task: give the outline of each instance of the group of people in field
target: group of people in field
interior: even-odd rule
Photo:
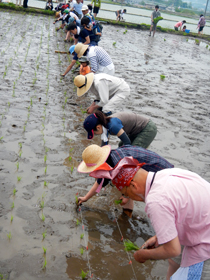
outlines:
[[[94,96],[86,110],[88,116],[84,119],[83,127],[87,133],[87,139],[92,139],[99,134],[101,138],[101,146],[92,144],[85,148],[82,154],[82,161],[78,167],[78,173],[86,173],[95,178],[95,182],[86,195],[78,197],[78,204],[84,203],[90,199],[110,182],[119,190],[123,213],[132,218],[134,201],[145,202],[145,211],[150,219],[156,234],[145,242],[134,255],[135,260],[141,263],[150,260],[168,259],[169,266],[166,278],[173,280],[185,280],[189,279],[204,280],[210,279],[210,210],[209,206],[210,196],[210,184],[196,173],[176,167],[169,161],[148,148],[155,139],[158,129],[156,125],[150,117],[137,114],[131,111],[126,111],[123,106],[130,97],[130,87],[127,81],[115,75],[115,66],[109,53],[93,41],[89,33],[93,28],[95,17],[81,4],[81,12],[75,18],[73,8],[63,10],[57,20],[62,22],[60,28],[66,28],[74,42],[70,47],[69,51],[73,57],[72,62],[61,76],[66,76],[78,60],[80,64],[80,73],[74,79],[74,84],[77,89],[77,96],[89,99]],[[119,147],[113,150],[109,144],[109,135],[115,135],[119,140]],[[86,34],[85,41],[81,41],[81,28],[85,29]],[[154,16],[160,16],[157,5]],[[152,24],[154,31],[156,27]]]
[[[198,22],[196,30],[197,28],[198,30],[198,34],[203,34],[203,30],[206,24],[206,22],[205,18],[203,14],[201,14]],[[185,20],[177,22],[174,26],[175,31],[182,31],[187,32],[187,28],[186,25],[183,25],[187,22]],[[188,34],[189,32],[191,30],[188,30]]]

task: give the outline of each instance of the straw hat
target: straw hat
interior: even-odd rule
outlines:
[[[85,45],[81,43],[77,43],[75,47],[75,51],[77,54],[77,55],[79,59],[82,55],[83,57],[83,55],[89,46],[90,45]]]
[[[77,96],[81,97],[83,95],[89,90],[93,82],[94,78],[94,73],[89,73],[85,75],[79,75],[75,77],[74,81],[74,85],[77,86]]]
[[[98,167],[104,163],[107,159],[109,155],[111,150],[111,146],[109,145],[108,145],[101,147],[97,145],[94,144],[89,146],[83,151],[82,156],[83,160],[78,167],[78,172],[84,173],[88,173],[93,171]]]

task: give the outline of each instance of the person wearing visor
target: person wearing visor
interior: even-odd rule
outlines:
[[[102,147],[94,144],[89,146],[83,151],[82,156],[83,160],[78,167],[78,172],[83,173],[90,173],[89,175],[97,179],[88,193],[83,197],[79,197],[78,200],[79,204],[85,202],[95,195],[100,192],[101,188],[106,186],[110,182],[110,178],[102,175],[104,174],[100,174],[100,170],[106,169],[107,170],[114,170],[114,168],[120,161],[126,157],[132,157],[138,161],[138,163],[146,163],[143,167],[146,171],[156,172],[163,169],[168,168],[173,168],[174,166],[166,160],[154,152],[145,149],[137,146],[126,145],[112,150],[109,144]],[[132,199],[121,197],[123,209],[124,213],[131,217],[134,205]]]
[[[72,68],[75,64],[78,59],[77,55],[74,50],[75,50],[75,45],[72,45],[69,49],[69,54],[70,52],[73,56],[72,62],[71,63],[67,68],[63,74],[61,74],[61,76],[65,77],[65,76]]]
[[[210,183],[205,180],[195,173],[187,170],[176,168],[167,169],[156,172],[151,172],[144,169],[145,165],[139,163],[132,159],[127,158],[125,163],[120,162],[117,167],[113,171],[104,166],[94,174],[89,173],[94,177],[99,175],[111,179],[120,192],[136,201],[145,202],[145,211],[150,219],[156,235],[147,240],[138,251],[133,254],[136,261],[143,263],[149,260],[155,260],[168,259],[169,265],[166,280],[189,280],[193,279],[200,280],[210,280],[210,213],[209,209],[210,193]]]
[[[83,126],[88,133],[88,139],[92,139],[94,136],[94,134],[101,135],[102,146],[108,144],[108,140],[109,135],[116,135],[120,139],[119,146],[126,145],[140,146],[146,149],[154,139],[157,133],[157,128],[153,121],[143,116],[128,112],[120,112],[113,114],[108,118],[102,111],[97,110],[94,114],[92,114],[85,119]]]
[[[79,74],[74,80],[74,83],[77,88],[77,95],[80,97],[86,93],[89,92],[96,96],[96,98],[89,108],[87,108],[87,113],[92,114],[96,110],[102,107],[102,110],[107,116],[112,114],[116,109],[117,105],[118,106],[122,107],[122,103],[130,94],[130,87],[123,79],[103,73],[98,74],[90,73],[84,76]]]

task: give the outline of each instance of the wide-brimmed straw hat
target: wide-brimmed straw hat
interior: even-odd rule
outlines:
[[[82,55],[83,57],[83,55],[89,46],[87,45],[85,45],[81,43],[77,43],[75,47],[75,51],[77,54],[77,55],[79,59]]]
[[[77,96],[81,97],[83,95],[89,90],[93,82],[94,78],[94,73],[89,73],[85,75],[79,75],[75,77],[74,81],[74,85],[77,86]]]
[[[78,172],[85,173],[89,173],[93,171],[101,165],[106,161],[109,155],[111,150],[111,146],[109,145],[108,145],[101,147],[97,145],[94,144],[89,146],[83,151],[82,156],[83,160],[78,167]]]

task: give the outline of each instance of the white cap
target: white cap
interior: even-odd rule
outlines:
[[[87,5],[83,5],[82,7],[82,11],[89,10],[88,6]]]

